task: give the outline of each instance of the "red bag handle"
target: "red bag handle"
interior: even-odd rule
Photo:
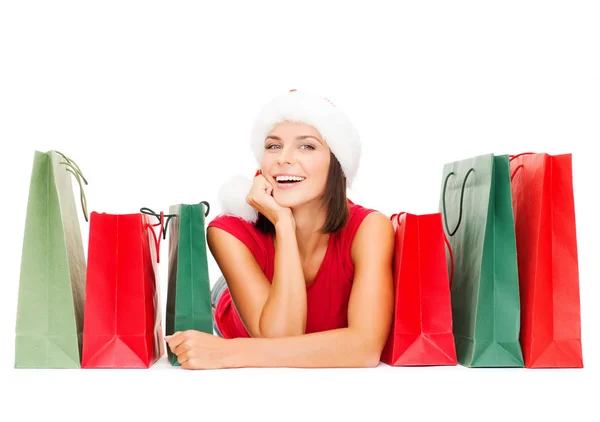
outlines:
[[[526,153],[522,153],[515,155],[509,155],[509,162],[511,162],[515,159],[525,155],[532,155],[537,153],[531,152],[524,152]],[[510,177],[510,181],[512,182],[515,176],[519,169],[523,168],[524,167],[522,164],[518,166],[517,167],[513,172]]]
[[[509,155],[509,162],[511,162],[515,159],[525,155],[529,155],[536,154],[535,152],[525,152],[515,155]]]
[[[396,218],[396,221],[399,226],[400,224],[400,217],[404,214],[406,214],[406,212],[395,213],[394,215],[393,213],[389,220],[393,222],[394,218]]]
[[[510,177],[510,181],[512,182],[515,176],[519,169],[523,168],[525,166],[521,164],[521,165],[518,166],[513,172]]]
[[[449,241],[445,233],[444,234],[444,241],[446,246],[447,246],[450,257],[451,265],[451,275],[449,280],[449,284],[451,288],[453,280],[454,274],[454,259],[452,249]],[[394,218],[396,218],[396,221],[399,227],[400,223],[400,217],[404,214],[406,214],[406,212],[402,212],[397,214],[392,214],[392,215],[389,220],[393,222]]]

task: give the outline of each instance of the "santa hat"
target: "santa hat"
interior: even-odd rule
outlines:
[[[346,184],[350,188],[358,170],[361,152],[361,146],[359,134],[346,115],[328,99],[308,92],[292,90],[275,98],[264,107],[257,117],[252,129],[250,142],[256,161],[259,167],[264,153],[264,141],[273,128],[284,121],[308,124],[315,127],[339,162],[346,178]],[[235,215],[249,222],[256,222],[258,215],[257,211],[245,201],[252,185],[252,181],[242,176],[236,176],[221,187],[218,194],[223,214]]]

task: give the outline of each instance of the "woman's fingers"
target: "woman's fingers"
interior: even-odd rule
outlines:
[[[181,364],[185,363],[189,358],[189,354],[188,352],[184,352],[184,353],[179,354],[177,358],[177,361]]]
[[[173,353],[177,355],[179,355],[190,350],[192,348],[191,347],[188,342],[183,342],[176,347],[174,348]]]

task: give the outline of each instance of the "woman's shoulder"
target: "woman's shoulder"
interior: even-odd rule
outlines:
[[[342,231],[342,235],[348,239],[351,244],[360,227],[366,224],[369,227],[365,229],[371,232],[371,229],[377,231],[381,229],[386,230],[392,228],[392,224],[388,216],[376,209],[363,206],[348,200],[349,204],[349,218],[346,225]],[[371,217],[367,219],[370,215]]]
[[[356,225],[360,225],[365,218],[370,214],[374,213],[384,215],[376,209],[372,208],[366,207],[362,205],[355,203],[348,198],[349,214],[349,218],[347,226]]]
[[[240,241],[252,252],[255,257],[258,257],[263,249],[268,236],[257,228],[254,223],[245,220],[237,216],[229,214],[220,214],[213,219],[208,225],[208,228],[214,227],[222,230],[232,235]]]
[[[343,261],[348,271],[349,277],[353,277],[354,271],[354,264],[352,256],[352,250],[355,243],[356,235],[361,227],[365,227],[366,231],[362,229],[361,233],[366,233],[370,239],[362,239],[371,245],[376,239],[379,231],[378,228],[383,224],[389,223],[390,228],[392,226],[387,216],[378,210],[358,204],[348,200],[349,208],[349,218],[347,223],[340,233],[340,245],[342,249],[343,257]]]
[[[219,214],[209,222],[208,227],[228,228],[230,227],[242,229],[247,231],[251,231],[255,229],[254,224],[239,217],[234,215],[228,214]]]

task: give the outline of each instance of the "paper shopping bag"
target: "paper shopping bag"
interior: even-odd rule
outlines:
[[[401,213],[392,217],[395,233],[395,245],[393,265],[394,289],[394,311],[391,329],[381,357],[382,362],[394,366],[457,365],[457,361],[452,324],[452,315],[450,293],[450,283],[446,258],[445,240],[440,213],[424,215]]]
[[[81,182],[87,183],[78,166],[71,159],[56,151],[43,152],[35,151],[26,216],[18,296],[14,367],[19,368],[80,368],[81,342],[86,263],[76,205],[72,189],[71,177],[74,176],[79,184],[84,215],[87,220],[86,204]]]
[[[583,367],[581,330],[578,258],[571,154],[555,155],[526,153],[511,158],[512,192],[515,220],[521,303],[521,342],[526,368],[538,368]]]
[[[166,334],[171,335],[175,332],[189,330],[195,330],[213,334],[213,318],[210,300],[210,286],[207,255],[205,219],[209,211],[209,205],[206,201],[201,203],[190,205],[182,204],[171,206],[169,210],[170,223],[168,227],[169,241],[169,258],[167,304],[166,317]],[[178,366],[177,357],[167,348],[168,357],[172,365]]]
[[[451,291],[454,332],[459,364],[470,367],[523,367],[522,351],[519,343],[520,321],[520,304],[515,232],[513,216],[508,155],[496,156],[488,154],[444,165],[440,203],[444,224],[455,257],[455,273]]]
[[[157,264],[159,257],[159,245],[160,236],[156,238],[150,216],[143,213],[127,214],[111,214],[92,212],[90,222],[87,277],[84,322],[82,368],[148,368],[162,356],[164,352],[161,321]],[[161,232],[163,222],[161,218]]]

